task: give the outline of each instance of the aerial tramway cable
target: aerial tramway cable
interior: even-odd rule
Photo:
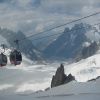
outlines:
[[[86,19],[90,17],[95,16],[99,14],[100,14],[100,12],[96,12],[96,13],[91,14],[87,16],[74,20],[71,21],[61,25],[56,26],[52,28],[45,30],[42,32],[37,33],[26,37],[21,39],[21,40],[18,41],[22,41],[28,38],[34,37],[40,34],[44,34],[46,32],[56,29],[60,27],[74,23],[84,19]]]

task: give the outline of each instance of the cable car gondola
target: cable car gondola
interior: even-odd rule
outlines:
[[[4,51],[2,53],[1,51],[0,58],[0,67],[6,66],[7,64],[7,57],[4,53],[5,51],[5,44],[1,44],[2,48]]]
[[[20,65],[22,61],[22,55],[20,51],[18,50],[19,48],[19,40],[16,40],[14,41],[17,46],[18,49],[15,49],[11,51],[10,56],[10,60],[11,64],[18,65]]]
[[[7,56],[2,53],[0,55],[0,67],[6,66],[7,64]]]
[[[11,51],[10,56],[10,60],[11,64],[18,65],[20,65],[22,61],[22,57],[21,52],[15,49],[16,50]]]

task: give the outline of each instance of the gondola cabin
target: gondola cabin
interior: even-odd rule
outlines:
[[[7,56],[2,53],[0,55],[0,67],[6,66],[7,64]]]
[[[20,65],[22,61],[22,57],[21,52],[17,50],[13,50],[12,52],[11,50],[10,56],[10,60],[11,64],[18,65]]]

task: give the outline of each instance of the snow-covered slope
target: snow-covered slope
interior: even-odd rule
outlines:
[[[71,82],[67,84],[59,86],[60,87],[56,87],[44,92],[40,92],[28,94],[18,94],[10,95],[12,94],[8,95],[6,94],[5,96],[1,96],[2,100],[100,100],[100,78],[95,81],[93,81],[85,83],[81,83],[74,81]]]
[[[57,87],[51,89],[45,92],[43,92],[36,94],[35,95],[36,98],[40,98],[44,100],[67,100],[65,99],[70,100],[95,100],[93,99],[98,100],[100,99],[100,79],[95,80],[97,81],[93,81],[85,83],[79,83],[74,81],[64,85]]]
[[[75,77],[77,81],[82,82],[88,81],[89,80],[93,78],[97,78],[95,77],[100,76],[100,54],[98,53],[99,54],[95,54],[95,55],[90,57],[86,59],[84,59],[79,62],[68,65],[65,66],[66,72],[66,74],[72,73]]]
[[[1,67],[0,70],[0,96],[1,97],[1,95],[10,94],[16,93],[27,92],[33,92],[38,90],[43,89],[49,86],[51,74],[50,72],[52,72],[52,67],[48,69],[45,65],[36,65],[34,61],[31,61],[28,59],[23,55],[23,60],[21,64],[22,65],[19,65],[15,66],[10,64],[9,59],[9,54],[11,50],[10,49],[6,49],[5,55],[6,54],[8,58],[8,62],[7,66]],[[1,49],[0,51],[2,51]],[[1,100],[1,98],[0,99]]]
[[[70,83],[54,88],[49,90],[45,92],[41,92],[35,93],[35,91],[42,90],[49,87],[50,85],[51,79],[60,63],[46,64],[45,65],[41,64],[31,64],[33,63],[24,56],[23,55],[23,60],[22,64],[18,66],[14,66],[9,63],[8,64],[8,65],[2,68],[0,68],[0,100],[67,100],[85,100],[83,99],[90,100],[99,100],[100,98],[100,79],[96,80],[98,81],[89,82],[85,82],[87,81],[98,76],[100,76],[100,64],[99,60],[100,58],[100,54],[99,52],[93,56],[86,59],[84,59],[79,62],[71,64],[69,64],[66,62],[64,63],[65,67],[65,72],[68,76],[69,73],[72,73],[75,77],[76,79],[77,80]],[[6,50],[6,54],[8,54],[9,50]],[[81,83],[82,82],[84,83]]]

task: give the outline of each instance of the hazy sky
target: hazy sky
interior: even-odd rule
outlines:
[[[67,22],[76,18],[83,16],[85,16],[92,13],[100,11],[100,0],[0,0],[0,26],[2,27],[6,27],[10,29],[15,30],[15,31],[20,30],[27,33],[35,32],[39,32],[44,30],[45,28],[54,26],[62,23]]]

